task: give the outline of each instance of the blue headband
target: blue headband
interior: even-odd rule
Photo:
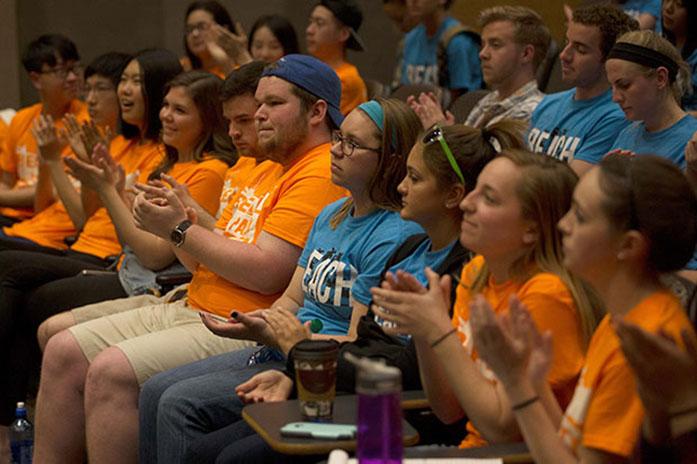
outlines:
[[[384,114],[383,110],[381,106],[378,102],[374,100],[370,100],[359,105],[358,108],[365,112],[372,121],[373,121],[382,134],[384,131]]]

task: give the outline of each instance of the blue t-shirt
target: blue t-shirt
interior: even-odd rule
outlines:
[[[329,205],[322,210],[315,221],[298,264],[305,269],[302,282],[304,297],[303,305],[296,314],[301,322],[317,319],[323,322],[322,334],[347,335],[352,312],[353,300],[367,306],[371,300],[370,288],[379,285],[382,272],[388,259],[407,237],[424,231],[414,222],[401,220],[398,212],[377,210],[368,215],[356,218],[349,214],[334,230],[330,226],[330,220],[347,199],[342,199]]]
[[[626,14],[638,20],[640,15],[647,13],[657,19],[653,30],[659,35],[662,33],[661,4],[661,0],[626,0],[622,7]]]
[[[425,273],[425,267],[436,268],[442,264],[452,250],[457,240],[454,241],[442,249],[435,251],[431,251],[432,241],[427,237],[409,256],[389,268],[388,271],[395,273],[398,270],[403,270],[413,275],[423,286],[427,287],[428,282]],[[384,327],[390,324],[376,315],[375,320],[379,325]],[[399,337],[405,343],[411,338],[407,335],[403,335]]]
[[[618,149],[629,150],[638,155],[645,154],[654,154],[668,159],[681,168],[685,169],[685,147],[692,136],[697,130],[697,119],[686,114],[683,118],[668,128],[655,132],[647,132],[643,122],[634,122],[621,132],[613,144],[611,150]]]
[[[617,136],[628,124],[620,107],[612,101],[612,94],[610,90],[594,98],[583,100],[575,100],[575,88],[565,91],[545,96],[534,111],[531,117],[530,128],[527,135],[528,146],[531,151],[546,154],[560,160],[569,162],[575,159],[597,164],[609,150]]]
[[[683,108],[687,111],[692,111],[697,110],[697,50],[696,48],[686,60],[690,68],[692,75],[691,79],[692,87],[692,93],[684,95],[681,102]]]
[[[406,84],[426,83],[451,89],[460,89],[473,90],[480,89],[482,85],[482,77],[479,56],[479,46],[469,34],[458,34],[451,39],[446,50],[448,74],[447,82],[443,83],[439,82],[439,69],[437,56],[440,37],[449,27],[459,24],[454,18],[447,17],[432,37],[428,37],[424,24],[419,24],[406,34],[404,42],[401,83]]]

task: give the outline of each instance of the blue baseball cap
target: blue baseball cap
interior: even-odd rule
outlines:
[[[289,54],[281,58],[267,67],[262,74],[262,77],[275,76],[287,81],[310,93],[320,99],[324,100],[328,106],[328,113],[331,120],[338,129],[344,118],[340,110],[341,90],[341,83],[339,78],[332,68],[323,62],[309,55],[297,54]]]

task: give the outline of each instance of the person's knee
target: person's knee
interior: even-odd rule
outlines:
[[[110,399],[122,392],[127,391],[137,390],[138,384],[135,374],[125,354],[118,347],[109,347],[104,350],[95,357],[90,366],[87,372],[85,383],[85,388],[86,402],[101,401]]]
[[[51,317],[47,319],[39,325],[37,332],[37,337],[39,345],[42,351],[44,351],[50,338],[51,338],[58,333],[66,329],[75,325],[75,320],[71,312],[64,312]]]
[[[164,392],[172,385],[165,373],[161,373],[152,377],[142,385],[139,398],[139,409],[142,411],[158,411],[158,405]]]
[[[80,372],[85,368],[88,362],[77,341],[69,331],[65,330],[50,338],[45,348],[42,366],[42,377],[63,375]]]

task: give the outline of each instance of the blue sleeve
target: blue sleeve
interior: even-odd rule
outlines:
[[[591,130],[592,136],[585,139],[579,151],[574,154],[574,159],[583,161],[594,164],[599,163],[603,156],[609,152],[615,141],[623,130],[629,123],[623,115],[609,114],[609,115],[597,121],[595,125]]]
[[[467,34],[459,34],[453,37],[448,45],[447,51],[448,63],[448,80],[450,89],[466,89],[470,91],[480,89],[482,85],[482,80],[481,67],[479,57],[479,47],[472,37]]]
[[[397,220],[392,227],[382,227],[378,229],[380,234],[370,241],[366,249],[362,254],[361,265],[351,291],[354,300],[367,306],[372,299],[370,288],[380,285],[380,278],[387,262],[399,246],[411,235],[422,232],[420,228],[413,223]]]
[[[328,205],[321,211],[314,221],[304,248],[298,261],[298,266],[304,268],[306,267],[310,255],[314,249],[316,244],[318,234],[328,226],[326,224],[333,214],[337,211],[340,206],[341,202],[346,199],[342,199],[338,201]]]
[[[659,21],[661,17],[661,0],[647,0],[644,5],[642,9],[642,13],[647,13],[653,16]]]

